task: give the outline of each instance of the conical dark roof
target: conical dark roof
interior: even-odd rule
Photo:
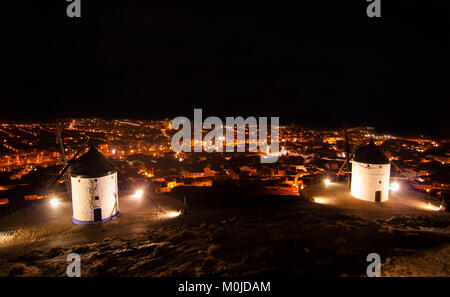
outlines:
[[[88,178],[99,177],[107,175],[116,171],[115,166],[105,157],[99,152],[95,148],[91,147],[88,152],[83,155],[75,160],[71,167],[70,174],[74,177],[79,177]]]
[[[357,148],[354,155],[353,160],[357,162],[369,164],[389,164],[390,162],[389,160],[383,152],[375,145],[373,141],[372,141],[366,146],[361,146]]]

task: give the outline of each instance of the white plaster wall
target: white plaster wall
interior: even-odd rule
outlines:
[[[108,218],[114,215],[119,211],[118,204],[117,177],[117,173],[113,173],[109,175],[97,178],[83,178],[71,177],[73,214],[73,218],[80,221],[93,221],[94,219],[93,208],[101,208],[102,212],[102,219]],[[95,200],[95,196],[99,196],[99,200]]]
[[[368,164],[352,161],[352,169],[351,190],[351,194],[355,197],[359,199],[370,201],[375,201],[375,191],[381,191],[381,201],[387,201],[389,196],[390,168],[390,164]]]

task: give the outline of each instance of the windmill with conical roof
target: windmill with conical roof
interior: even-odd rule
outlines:
[[[88,224],[96,222],[106,222],[119,216],[117,172],[114,165],[95,148],[91,147],[88,152],[75,160],[71,167],[70,174],[72,189],[72,197],[73,215],[72,222],[75,224]]]
[[[380,202],[388,200],[389,195],[390,173],[390,161],[382,151],[377,147],[372,140],[367,146],[359,146],[355,151],[352,161],[351,193],[354,197],[362,200]]]

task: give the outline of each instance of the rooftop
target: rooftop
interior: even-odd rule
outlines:
[[[390,162],[389,160],[383,152],[375,145],[373,141],[371,141],[368,145],[364,146],[359,146],[356,150],[353,159],[353,161],[362,163],[371,164],[389,164]]]
[[[75,177],[82,177],[86,178],[99,177],[112,173],[116,171],[114,164],[101,154],[98,150],[93,147],[91,147],[87,153],[76,159],[71,167],[71,175]]]

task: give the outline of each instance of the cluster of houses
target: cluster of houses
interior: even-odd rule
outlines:
[[[259,155],[232,153],[228,154],[218,153],[199,153],[180,156],[176,156],[172,153],[168,153],[162,158],[155,160],[141,156],[137,156],[138,162],[118,162],[119,171],[125,179],[119,181],[119,188],[124,189],[143,183],[149,185],[155,193],[170,192],[173,188],[181,186],[191,186],[200,187],[211,186],[216,182],[226,180],[255,181],[272,188],[284,188],[286,193],[291,194],[316,181],[318,175],[325,174],[331,171],[338,171],[345,158],[334,155],[325,159],[317,153],[313,153],[306,155],[295,155],[282,158],[275,164],[261,164]]]

